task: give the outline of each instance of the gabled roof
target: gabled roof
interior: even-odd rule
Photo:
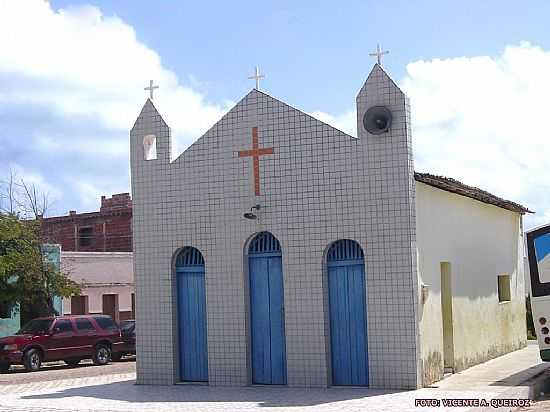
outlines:
[[[416,181],[429,185],[433,187],[489,204],[508,210],[522,214],[529,213],[535,213],[526,207],[514,202],[503,199],[479,188],[467,185],[457,180],[451,178],[424,173],[415,172],[414,175]],[[252,89],[231,109],[219,120],[209,130],[213,129],[219,123],[232,111],[237,109],[241,105],[250,97],[257,97],[267,99],[271,99],[288,107],[335,130],[344,137],[348,137],[354,139],[358,138],[346,133],[329,124],[322,121],[262,91],[256,89]],[[139,119],[143,113],[149,110],[157,113],[166,126],[166,124],[150,99],[147,99],[138,118]],[[381,66],[375,64],[369,76],[376,72],[380,72],[391,80],[397,89],[398,87],[388,74],[384,70]],[[208,133],[208,131],[198,139],[178,156],[173,162],[177,161],[197,142]],[[367,80],[362,88],[366,87]]]
[[[505,209],[522,214],[529,213],[534,213],[527,208],[517,203],[503,199],[476,187],[466,185],[461,182],[451,178],[424,173],[415,172],[414,175],[416,181],[453,193],[464,196]]]

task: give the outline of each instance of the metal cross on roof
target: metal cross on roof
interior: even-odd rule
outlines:
[[[377,62],[381,67],[382,63],[382,59],[383,55],[388,54],[389,54],[389,51],[385,50],[382,49],[380,45],[381,44],[377,44],[377,48],[376,52],[370,53],[369,52],[369,56],[373,57],[377,57]]]
[[[259,90],[259,82],[261,78],[265,78],[265,75],[261,74],[258,66],[256,66],[255,71],[255,75],[249,76],[248,79],[255,79],[256,85],[255,89]]]
[[[154,89],[158,89],[160,87],[158,86],[154,86],[153,84],[153,80],[150,80],[150,82],[149,87],[145,87],[144,90],[150,92],[150,98],[152,101],[153,97],[153,93]]]

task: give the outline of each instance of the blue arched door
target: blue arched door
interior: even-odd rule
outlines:
[[[286,365],[284,321],[283,277],[282,268],[281,249],[278,241],[270,232],[262,232],[253,239],[249,247],[248,254],[250,290],[251,338],[252,382],[256,384],[286,384]]]
[[[205,266],[202,254],[196,249],[192,247],[185,247],[178,255],[176,261],[178,319],[180,373],[180,381],[187,381],[204,382],[208,381],[207,339],[206,320]]]
[[[364,257],[363,252],[359,244],[351,240],[339,240],[332,245],[328,252],[327,257],[329,292],[332,374],[332,385],[368,385],[368,362],[366,316]]]

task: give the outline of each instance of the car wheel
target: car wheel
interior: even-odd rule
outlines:
[[[11,365],[8,363],[0,363],[0,373],[5,373],[9,371]]]
[[[64,361],[68,366],[72,366],[73,367],[78,365],[81,360],[82,359],[76,358],[71,358],[67,359],[64,359]]]
[[[42,360],[40,352],[36,349],[31,349],[24,353],[24,366],[27,371],[32,372],[37,371],[40,369]]]
[[[106,345],[100,344],[95,347],[93,358],[93,363],[97,365],[104,365],[108,364],[111,358],[111,352],[110,348]]]
[[[120,361],[124,354],[122,353],[112,353],[111,356],[111,360],[116,362]]]

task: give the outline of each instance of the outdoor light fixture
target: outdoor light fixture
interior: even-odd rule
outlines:
[[[243,217],[250,220],[254,220],[257,219],[257,215],[252,212],[254,209],[259,210],[260,210],[261,207],[260,204],[256,204],[250,208],[250,212],[248,212],[244,213]]]

